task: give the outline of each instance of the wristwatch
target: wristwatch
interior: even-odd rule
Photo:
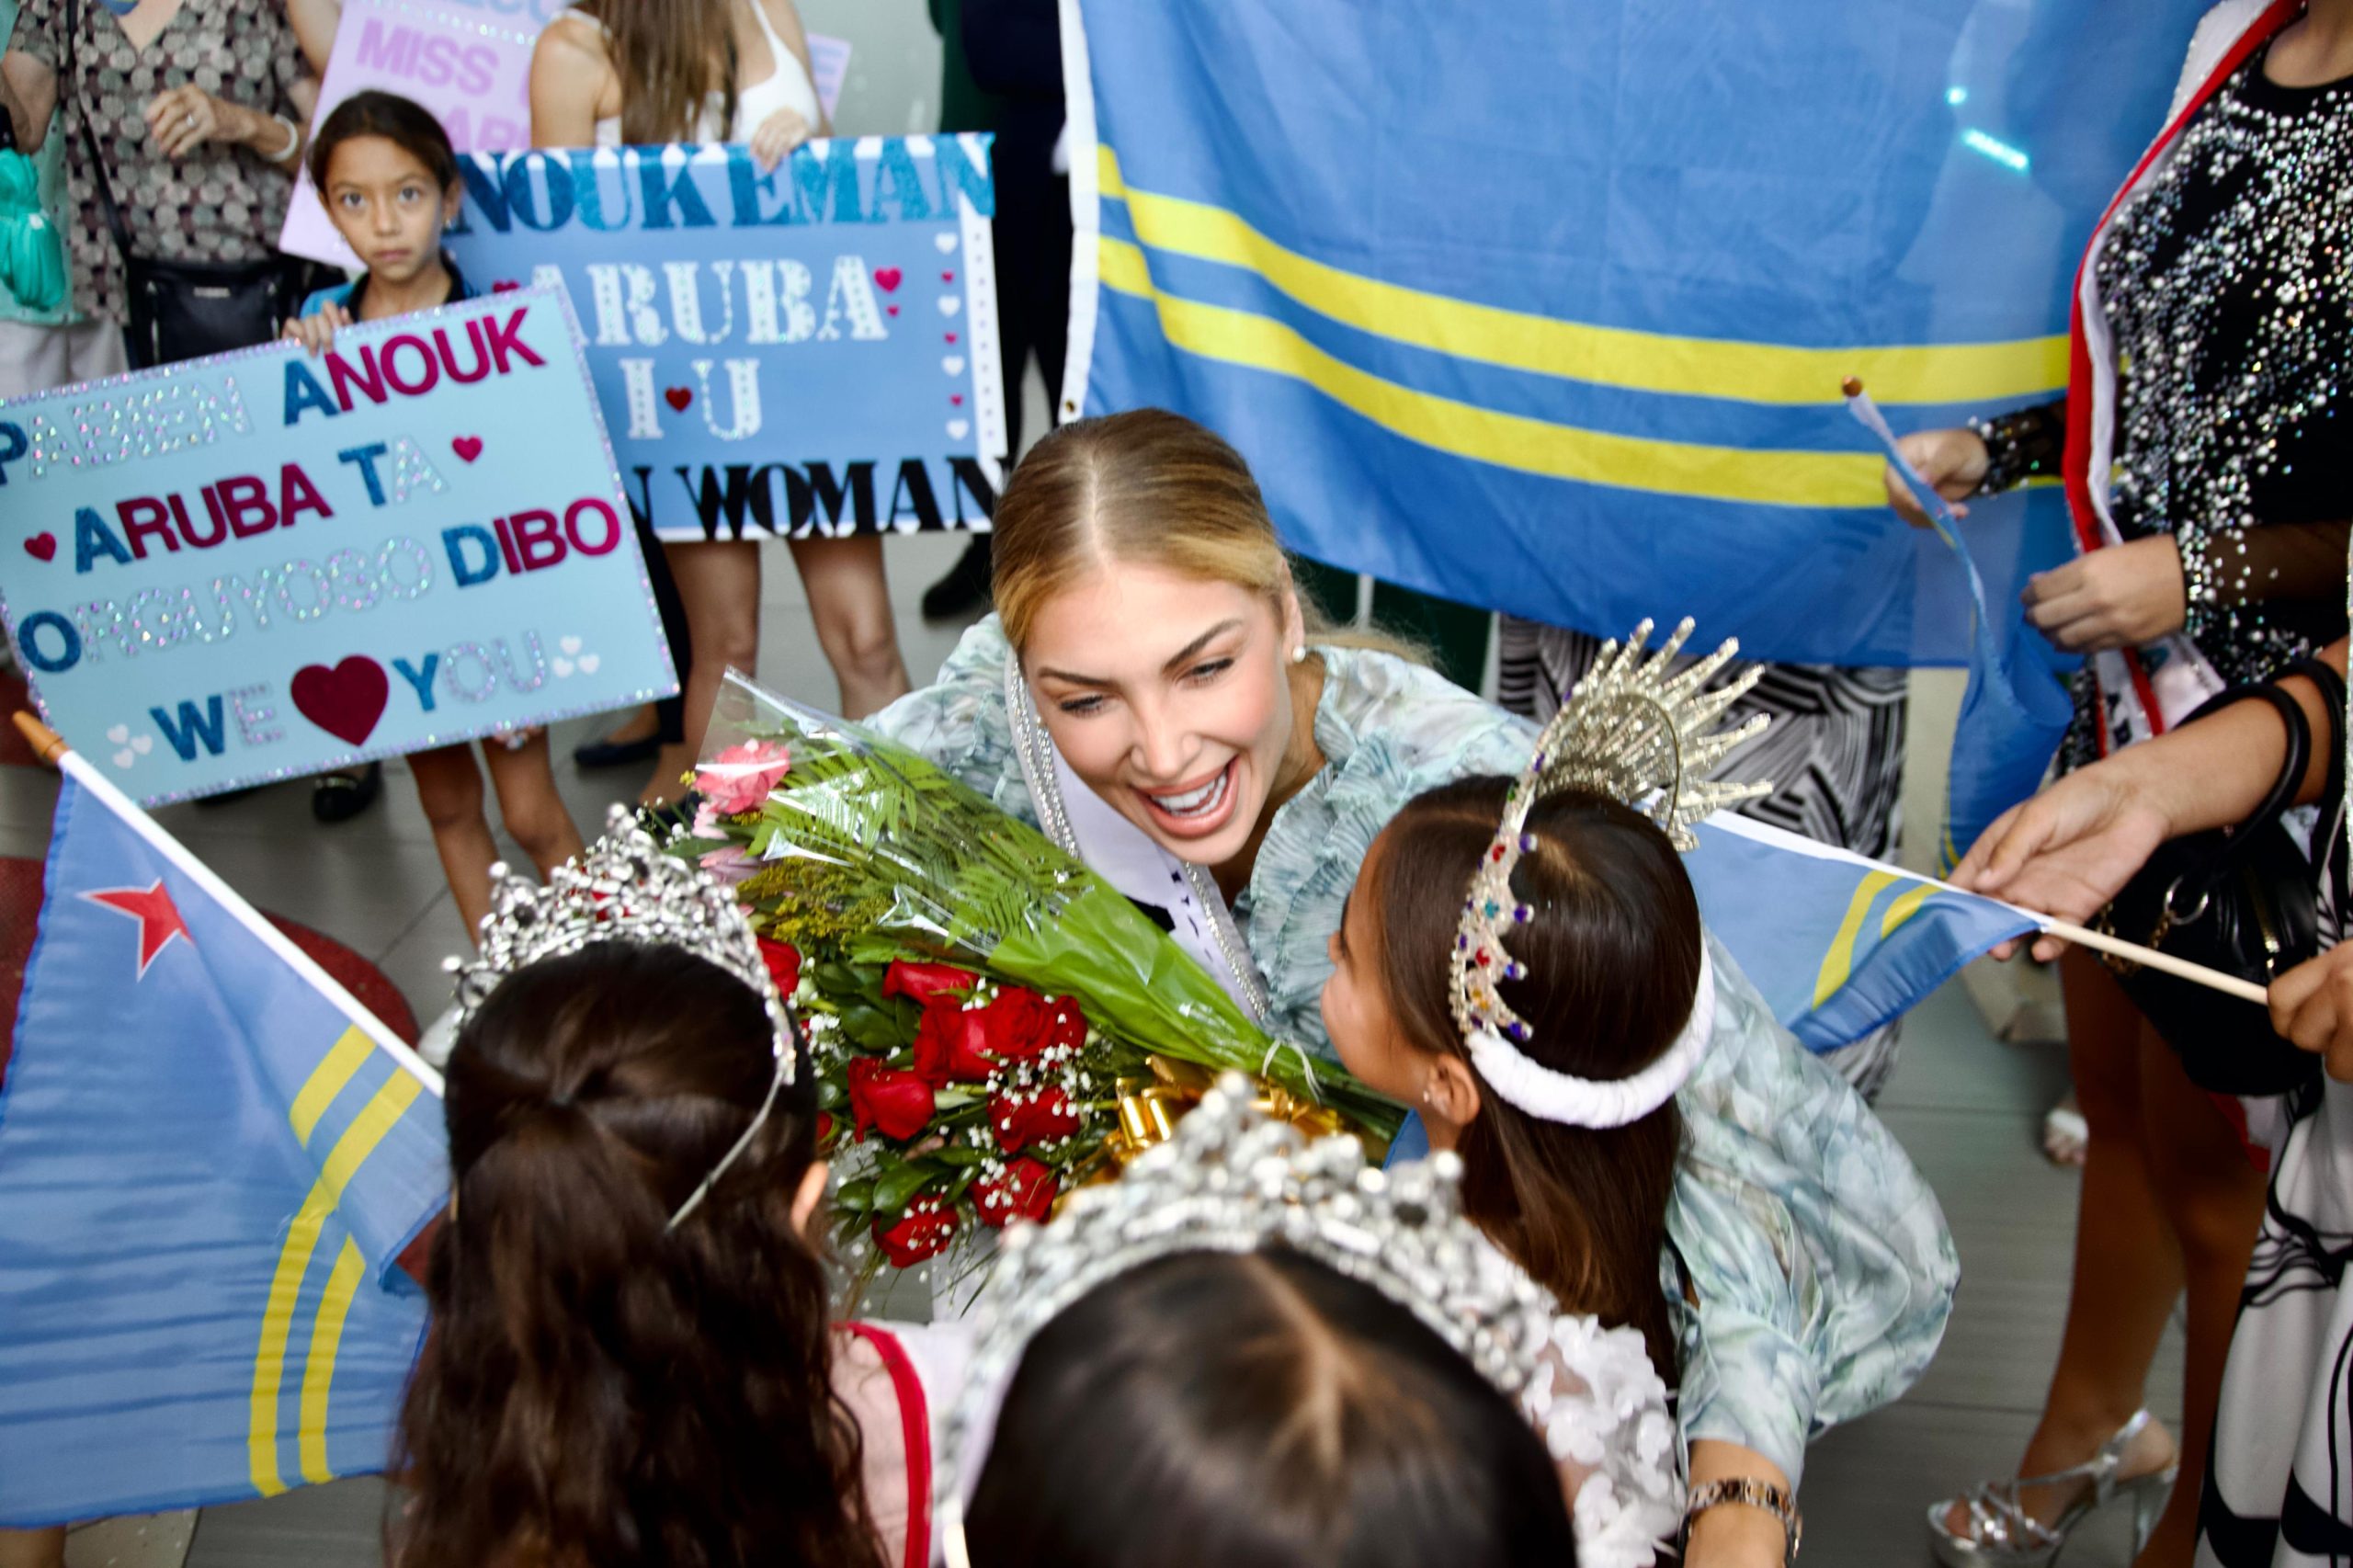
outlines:
[[[1790,1492],[1755,1476],[1711,1480],[1691,1489],[1685,1512],[1686,1531],[1706,1509],[1728,1504],[1755,1507],[1774,1515],[1783,1525],[1786,1540],[1784,1563],[1794,1563],[1799,1551],[1802,1534],[1802,1518]]]

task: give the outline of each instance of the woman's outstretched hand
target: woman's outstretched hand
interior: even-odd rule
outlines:
[[[2130,772],[2113,765],[2122,757],[2069,773],[2030,800],[2005,812],[1980,836],[1951,876],[1957,886],[2079,924],[2105,906],[2174,831],[2167,817]],[[2045,935],[2033,939],[2032,955],[2044,962],[2055,959],[2066,945],[2062,939]],[[2010,941],[1993,949],[1997,957],[2009,958],[2018,944]]]

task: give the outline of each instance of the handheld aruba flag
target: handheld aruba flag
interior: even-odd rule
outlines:
[[[1824,1051],[1852,1041],[1916,1005],[1967,963],[1997,944],[2040,928],[2039,920],[2008,904],[1725,812],[1698,825],[1699,847],[1685,858],[1704,921],[1730,949],[1777,1018],[1810,1051]]]
[[[247,1498],[384,1466],[398,1403],[426,1322],[424,1298],[394,1267],[401,1250],[443,1204],[448,1178],[437,1077],[335,983],[78,756],[66,753],[47,865],[45,899],[0,1102],[0,1526],[21,1527]]]

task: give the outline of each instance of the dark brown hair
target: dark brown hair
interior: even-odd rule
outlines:
[[[1009,1386],[966,1526],[972,1561],[982,1565],[1051,1564],[1055,1568],[1399,1568],[1574,1564],[1574,1544],[1559,1477],[1531,1427],[1501,1392],[1416,1316],[1376,1290],[1292,1252],[1184,1254],[1141,1266],[1101,1286],[1058,1316],[1030,1344]]]
[[[621,85],[621,140],[631,146],[698,140],[696,127],[708,98],[721,97],[722,134],[732,127],[739,97],[739,62],[730,0],[595,0],[582,7],[604,27],[606,51]]]
[[[1529,977],[1500,987],[1532,1035],[1519,1049],[1545,1067],[1587,1078],[1624,1079],[1666,1051],[1690,1017],[1701,964],[1702,933],[1695,895],[1678,856],[1654,823],[1610,799],[1565,790],[1539,801],[1526,824],[1538,844],[1518,862],[1513,887],[1535,913],[1510,940]],[[1481,1108],[1461,1140],[1465,1211],[1569,1309],[1643,1330],[1654,1362],[1671,1381],[1677,1359],[1659,1278],[1666,1215],[1683,1129],[1674,1100],[1623,1128],[1591,1129],[1540,1120],[1506,1101],[1481,1079]],[[1377,911],[1372,962],[1401,1032],[1415,1049],[1468,1056],[1449,1007],[1449,975],[1462,893],[1498,828],[1509,780],[1484,777],[1455,781],[1415,797],[1386,828],[1371,872]]]
[[[323,200],[326,195],[329,170],[334,153],[342,144],[357,138],[372,136],[386,139],[416,159],[426,169],[438,192],[445,192],[459,180],[458,162],[451,142],[437,116],[415,100],[389,92],[369,88],[344,100],[329,112],[314,134],[306,155],[308,172]]]
[[[761,999],[722,970],[676,949],[618,941],[533,964],[508,976],[461,1031],[448,1067],[446,1106],[454,1203],[430,1256],[432,1327],[406,1398],[396,1463],[413,1498],[390,1527],[401,1568],[561,1568],[650,1563],[701,1568],[774,1563],[880,1568],[880,1551],[862,1492],[858,1430],[833,1392],[825,1275],[790,1221],[790,1203],[814,1155],[815,1082],[804,1061],[757,1136],[688,1221],[672,1232],[666,1222],[751,1122],[773,1078],[772,1031]]]

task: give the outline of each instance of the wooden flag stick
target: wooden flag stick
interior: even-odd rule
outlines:
[[[2035,915],[2044,934],[2124,960],[2259,1006],[2268,1006],[2268,992],[2264,986],[2074,924]]]
[[[45,766],[55,767],[59,757],[71,749],[63,737],[44,724],[35,714],[28,710],[18,710],[11,715],[16,727],[32,747],[39,761]]]

